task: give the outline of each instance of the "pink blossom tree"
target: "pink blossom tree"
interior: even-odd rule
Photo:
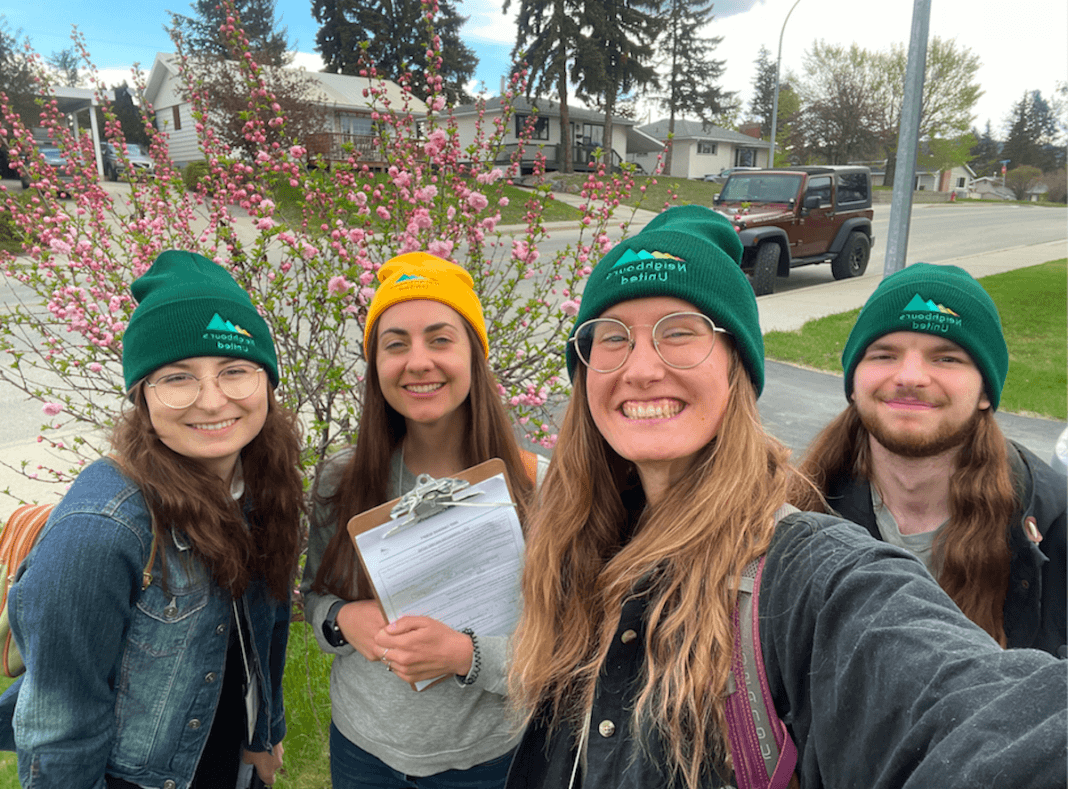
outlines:
[[[253,297],[276,337],[281,371],[280,398],[305,419],[306,463],[312,466],[338,443],[354,439],[365,361],[362,349],[363,322],[378,268],[394,254],[421,249],[458,262],[473,274],[491,331],[491,363],[510,413],[529,439],[551,447],[555,440],[551,410],[568,392],[562,350],[586,275],[610,244],[608,230],[619,221],[619,199],[634,187],[630,176],[592,172],[583,187],[578,242],[554,255],[542,255],[538,248],[549,236],[542,215],[553,194],[543,185],[529,192],[522,227],[501,228],[501,208],[507,205],[506,187],[518,174],[525,143],[508,160],[502,141],[512,119],[509,100],[525,91],[525,72],[517,71],[505,95],[505,113],[490,123],[480,111],[475,141],[464,149],[435,64],[440,64],[440,41],[432,35],[424,114],[413,95],[410,75],[399,78],[404,100],[392,103],[372,66],[361,73],[369,79],[366,95],[375,126],[373,152],[349,151],[343,161],[326,164],[309,155],[306,145],[286,133],[287,118],[252,55],[238,19],[231,13],[221,29],[244,56],[238,61],[248,97],[243,126],[244,151],[232,149],[212,130],[208,94],[190,77],[187,88],[208,173],[189,191],[168,157],[168,133],[154,128],[143,100],[145,75],[135,69],[132,82],[140,95],[156,176],[134,182],[117,197],[98,183],[90,140],[73,136],[54,102],[45,70],[36,69],[42,125],[65,153],[71,183],[65,187],[33,146],[31,133],[0,93],[0,142],[33,186],[26,194],[0,191],[0,210],[9,214],[22,242],[22,254],[0,253],[0,270],[32,296],[12,305],[0,336],[0,380],[40,402],[46,419],[39,440],[54,449],[54,465],[22,468],[24,475],[67,484],[81,465],[107,451],[107,427],[123,402],[122,333],[134,306],[128,287],[165,248],[192,249],[226,266]],[[73,38],[93,76],[105,116],[104,137],[121,143],[123,133],[77,30]],[[78,438],[61,442],[49,436],[73,428]],[[432,32],[434,2],[427,3],[427,23]]]

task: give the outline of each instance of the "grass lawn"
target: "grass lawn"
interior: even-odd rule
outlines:
[[[1000,408],[1005,411],[1035,415],[1063,420],[1067,418],[1068,364],[1066,349],[1067,326],[1066,305],[1068,261],[1063,259],[982,278],[980,282],[991,296],[999,310],[1010,355],[1008,377],[1002,394]],[[764,336],[767,358],[841,374],[841,351],[860,310],[855,310],[811,321],[795,332],[770,332]]]

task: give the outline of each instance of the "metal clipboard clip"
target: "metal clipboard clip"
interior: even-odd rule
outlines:
[[[434,516],[454,506],[514,506],[513,502],[469,502],[468,499],[483,495],[482,491],[470,489],[471,483],[465,480],[450,478],[436,479],[426,474],[421,474],[417,477],[415,487],[403,496],[390,511],[391,520],[404,519],[386,531],[382,538],[387,538],[404,528]]]

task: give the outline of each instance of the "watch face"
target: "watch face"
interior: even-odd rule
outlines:
[[[322,628],[325,640],[332,646],[339,647],[347,643],[335,619],[329,618],[323,622]]]

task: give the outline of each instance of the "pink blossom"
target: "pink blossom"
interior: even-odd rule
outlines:
[[[454,245],[452,241],[438,240],[432,240],[428,246],[428,251],[432,254],[446,259],[450,257]]]
[[[59,403],[47,402],[42,407],[42,412],[48,416],[54,416],[62,412],[63,408]]]
[[[388,221],[391,217],[389,210],[384,206],[379,205],[376,209],[376,214],[383,220]]]
[[[260,230],[269,230],[275,226],[275,222],[269,217],[261,217],[255,224],[256,228]]]
[[[488,199],[480,193],[476,192],[473,192],[468,195],[467,200],[468,205],[475,211],[480,211],[488,206]]]
[[[88,369],[92,372],[96,373],[102,371],[103,367],[100,363],[96,362],[92,362],[88,364]]]
[[[577,315],[579,311],[580,305],[578,301],[571,299],[564,301],[561,305],[561,311],[566,315],[573,317]]]
[[[344,276],[338,275],[337,276],[331,277],[328,283],[328,292],[335,295],[342,295],[348,291],[351,285]]]
[[[57,238],[53,238],[49,245],[52,251],[65,255],[71,253],[71,246],[66,242]]]

